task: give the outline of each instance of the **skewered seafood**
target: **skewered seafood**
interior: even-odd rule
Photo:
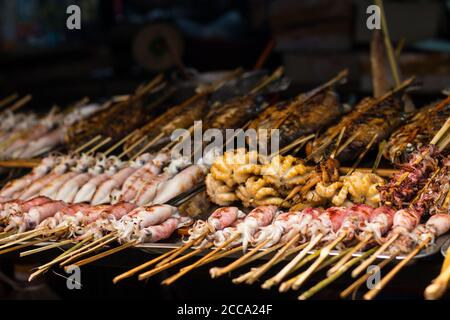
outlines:
[[[115,104],[94,114],[88,118],[75,123],[68,128],[66,133],[65,140],[70,150],[74,150],[97,136],[109,137],[114,141],[118,141],[129,134],[133,131],[143,126],[151,117],[149,108],[145,101],[147,95],[142,96],[137,94],[132,96],[127,100]]]
[[[408,163],[403,165],[398,173],[394,175],[390,182],[384,186],[380,187],[382,201],[388,204],[399,208],[403,207],[416,196],[419,191],[424,187],[427,181],[433,173],[439,169],[439,152],[435,146],[431,145],[424,148],[422,148],[420,152],[416,152],[410,159]]]
[[[408,161],[410,156],[417,150],[427,145],[432,138],[444,124],[446,120],[450,115],[450,98],[446,98],[445,100],[435,103],[423,108],[408,120],[407,123],[394,132],[389,139],[383,155],[393,163],[400,164]]]
[[[239,200],[247,207],[253,207],[261,205],[274,205],[299,210],[311,206],[324,206],[330,203],[336,206],[350,206],[356,203],[366,203],[373,206],[378,206],[381,201],[378,187],[385,184],[384,179],[372,173],[354,172],[350,175],[340,176],[338,171],[340,163],[331,159],[323,162],[317,167],[306,166],[303,161],[291,156],[284,157],[279,155],[272,158],[269,162],[260,163],[264,160],[255,153],[243,154],[241,149],[233,152],[226,152],[223,157],[217,158],[211,168],[210,173],[206,179],[207,192],[214,203],[225,206]]]
[[[307,154],[313,155],[313,159],[317,161],[331,154],[335,147],[339,133],[345,128],[344,136],[342,141],[352,140],[349,144],[343,145],[343,149],[338,151],[336,158],[343,162],[356,159],[358,156],[372,140],[376,135],[375,144],[379,143],[390,135],[393,130],[399,126],[402,122],[403,117],[402,112],[403,107],[401,101],[394,96],[377,103],[378,100],[371,98],[366,98],[359,103],[352,112],[342,118],[338,124],[327,129],[325,133],[307,147]]]
[[[271,105],[261,112],[257,118],[251,122],[249,128],[257,130],[260,129],[265,129],[269,130],[275,128],[279,128],[280,132],[279,143],[281,147],[285,146],[300,137],[315,133],[320,129],[326,127],[337,119],[343,112],[342,108],[339,103],[336,92],[329,90],[320,93],[303,103],[299,103],[298,98],[291,101],[286,101]],[[279,119],[285,119],[284,121]]]

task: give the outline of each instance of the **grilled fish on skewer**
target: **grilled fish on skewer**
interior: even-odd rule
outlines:
[[[332,90],[328,90],[313,97],[304,103],[299,103],[295,100],[274,104],[265,109],[255,120],[253,120],[249,126],[250,129],[265,129],[269,130],[275,128],[280,129],[280,147],[286,146],[297,138],[318,132],[316,131],[327,126],[336,120],[343,112],[338,100],[337,95]],[[291,113],[292,104],[298,104]],[[280,119],[287,118],[280,124]]]
[[[340,122],[336,125],[331,127],[313,143],[310,143],[307,149],[308,154],[312,154],[314,159],[318,161],[325,156],[331,153],[334,147],[334,142],[337,138],[339,132],[345,127],[346,129],[344,134],[343,141],[350,139],[351,137],[355,137],[351,143],[345,146],[344,150],[340,150],[335,157],[341,161],[347,161],[354,160],[365,148],[377,133],[376,144],[387,138],[393,130],[399,126],[403,120],[403,107],[401,101],[397,98],[393,97],[374,105],[375,100],[371,98],[367,98],[360,102],[350,114],[344,116]],[[319,147],[331,141],[325,150],[318,151]]]
[[[446,98],[446,99],[437,103],[434,103],[420,110],[400,128],[392,134],[385,149],[384,156],[392,162],[396,164],[407,162],[414,151],[427,145],[433,137],[444,124],[447,119],[450,115],[450,98]]]

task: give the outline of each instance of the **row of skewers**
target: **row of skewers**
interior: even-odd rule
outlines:
[[[214,163],[206,181],[209,197],[220,206],[226,206],[236,201],[241,201],[248,207],[262,206],[241,221],[242,214],[238,212],[235,226],[231,224],[224,228],[228,232],[221,232],[214,236],[204,234],[189,239],[187,244],[196,245],[196,249],[185,256],[179,257],[190,246],[184,246],[157,261],[159,265],[156,269],[177,264],[173,261],[184,261],[203,250],[217,246],[197,263],[176,275],[173,281],[206,262],[211,262],[232,252],[238,252],[250,244],[255,247],[247,253],[236,265],[249,258],[259,256],[258,250],[265,248],[267,252],[278,245],[287,245],[291,239],[282,232],[279,240],[267,238],[258,243],[255,236],[265,233],[259,227],[268,227],[276,222],[278,216],[293,216],[296,211],[301,218],[312,207],[333,205],[338,207],[325,210],[326,214],[345,219],[348,213],[350,224],[357,216],[363,223],[368,221],[369,212],[375,211],[374,207],[384,202],[389,206],[396,206],[395,211],[391,209],[391,216],[398,216],[398,220],[408,222],[409,233],[419,224],[406,220],[410,215],[423,216],[418,204],[422,203],[423,210],[434,210],[429,198],[418,196],[418,191],[430,186],[440,189],[439,184],[428,183],[432,174],[436,172],[436,176],[441,176],[438,171],[443,162],[437,161],[434,147],[427,148],[420,155],[414,154],[407,157],[410,161],[394,179],[387,183],[380,177],[372,173],[360,173],[352,169],[349,175],[339,176],[339,155],[351,155],[351,157],[342,156],[341,160],[357,159],[356,167],[361,158],[369,149],[388,136],[402,122],[398,120],[401,114],[398,107],[399,95],[412,81],[407,81],[400,87],[380,98],[363,101],[356,109],[345,116],[335,127],[331,127],[324,135],[314,135],[314,141],[309,143],[307,150],[308,159],[314,159],[321,162],[318,166],[308,165],[303,161],[293,157],[278,155],[268,159],[260,159],[256,154],[256,163],[246,163],[242,169],[234,163],[237,157],[252,158],[251,152],[239,154],[239,150],[225,155]],[[170,130],[161,130],[163,124],[169,128],[177,128],[180,124],[179,119],[184,119],[182,127],[187,128],[199,115],[192,110],[204,110],[194,107],[185,117],[180,107],[171,117],[165,116],[159,118],[157,127],[154,123],[146,128],[157,129],[156,134],[143,130],[132,131],[127,137],[132,139],[132,144],[125,150],[135,149],[138,145],[141,151],[134,155],[134,161],[125,162],[113,157],[93,157],[89,156],[60,158],[52,164],[42,165],[34,170],[30,177],[14,181],[8,188],[19,185],[24,186],[5,195],[4,201],[19,197],[21,206],[29,201],[49,201],[47,207],[61,207],[53,210],[48,219],[60,216],[67,206],[72,206],[60,200],[75,201],[79,192],[89,185],[90,204],[83,205],[89,210],[101,204],[92,201],[101,189],[102,203],[108,206],[126,206],[130,208],[140,204],[140,209],[147,212],[148,206],[164,203],[170,200],[163,200],[139,202],[139,197],[146,189],[152,196],[159,187],[158,177],[165,182],[172,181],[169,190],[178,185],[180,180],[173,180],[177,175],[178,169],[171,173],[170,167],[179,167],[165,160],[152,161],[156,158],[163,156],[164,151],[156,155],[142,154],[150,147],[160,148],[160,144],[166,144]],[[335,94],[329,89],[345,77],[345,73],[339,75],[328,83],[298,97],[292,101],[279,104],[265,104],[259,95],[254,93],[225,102],[219,107],[207,112],[208,127],[221,128],[250,126],[256,128],[280,128],[282,145],[288,145],[293,141],[300,147],[313,138],[313,134],[320,128],[336,121],[341,117],[343,111],[336,112],[335,116],[327,118],[313,111],[321,107],[327,110],[337,105],[337,110],[341,110]],[[64,234],[59,239],[73,240],[63,232],[48,231],[66,227],[63,220],[54,220],[40,219],[38,224],[34,219],[37,210],[31,211],[25,206],[18,215],[26,218],[17,218],[15,214],[7,214],[6,233],[14,232],[5,238],[5,245],[11,249],[17,244],[26,240],[44,236],[44,239],[54,235]],[[79,237],[79,247],[72,251],[88,254],[94,252],[105,245],[118,240],[125,242],[125,247],[116,248],[99,256],[103,257],[136,244],[136,238],[116,237],[119,229],[117,220],[121,221],[123,217],[113,217],[115,227],[104,227],[108,231],[92,232],[99,235],[87,240]],[[413,238],[412,234],[400,239],[395,232],[389,238],[392,243],[387,246],[382,237],[388,230],[371,239],[357,244],[359,250],[372,242],[383,245],[387,248],[395,242],[396,247],[403,246],[407,252],[416,244],[421,244],[414,240],[399,240]],[[342,234],[333,238],[341,226],[324,231],[323,240],[317,240],[317,247],[324,246],[323,250],[337,241],[333,248],[343,243],[351,243],[363,230],[354,229],[352,238],[339,240]],[[428,226],[421,227],[430,238],[439,234],[435,226],[441,226],[445,218],[438,215]],[[204,178],[205,170],[195,170],[202,173],[198,180],[191,180],[189,187],[178,189],[178,194],[191,188]],[[446,138],[439,137],[433,144],[438,144],[442,152],[448,143]],[[312,243],[312,236],[307,237],[301,234],[289,246],[296,244],[302,236],[303,242]],[[278,215],[278,207],[293,208],[288,213]],[[35,184],[44,176],[48,183],[54,179],[58,181],[44,185]],[[433,106],[438,109],[449,104],[447,99]],[[272,110],[282,110],[278,118],[271,118]],[[102,175],[105,180],[96,184],[88,183]],[[261,116],[252,122],[248,121],[263,109]],[[172,233],[180,226],[171,221]],[[191,230],[191,234],[198,234],[198,224]],[[121,183],[117,182],[117,175],[123,170]],[[24,195],[23,192],[33,186],[33,192]],[[372,206],[354,206],[354,203],[366,203]],[[205,98],[204,94],[195,95],[195,100]],[[412,200],[414,208],[406,210],[405,205],[409,206]],[[189,180],[186,175],[181,175],[182,182]],[[80,210],[74,206],[75,214],[80,216]],[[373,133],[368,141],[366,131],[370,127],[369,135]],[[156,225],[164,230],[164,221]],[[37,171],[42,176],[33,181]],[[266,211],[274,211],[269,219]],[[227,156],[233,160],[228,167]],[[52,171],[58,166],[62,173]],[[367,210],[365,218],[359,211]],[[179,111],[182,117],[173,119]],[[94,257],[83,263],[88,263],[98,258]],[[120,145],[131,142],[126,138]],[[222,252],[223,247],[228,249],[232,245],[232,249]],[[48,271],[48,265],[39,270]],[[199,164],[188,167],[198,169]],[[379,217],[386,217],[389,215],[385,212]],[[42,195],[43,189],[47,191],[53,191]],[[137,179],[131,184],[131,176]],[[322,216],[320,209],[315,215]],[[258,218],[265,221],[261,226]],[[435,133],[435,128],[426,134]],[[85,232],[78,230],[77,236]],[[10,202],[3,202],[9,208]],[[84,199],[81,194],[77,200]],[[314,228],[320,228],[315,222]],[[330,214],[335,211],[341,214]],[[185,106],[193,106],[186,102]],[[413,209],[419,213],[411,213]],[[54,198],[41,197],[46,195]],[[39,205],[31,202],[33,206]],[[38,230],[33,230],[39,225]],[[37,235],[32,232],[38,231]],[[418,168],[416,162],[420,164]]]

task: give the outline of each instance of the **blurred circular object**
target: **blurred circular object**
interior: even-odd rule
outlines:
[[[180,64],[184,50],[184,42],[181,33],[174,27],[166,23],[159,23],[147,26],[138,32],[133,44],[133,54],[136,61],[143,67],[150,71],[156,72],[163,71]]]

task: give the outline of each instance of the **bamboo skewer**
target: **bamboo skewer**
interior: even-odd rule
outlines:
[[[359,136],[360,132],[358,131],[357,131],[350,137],[344,143],[337,151],[335,156],[337,157],[345,148],[349,145]]]
[[[358,157],[356,161],[352,167],[349,174],[353,173],[357,167],[363,159],[372,146],[375,142],[378,137],[378,134],[375,134],[369,143],[363,151]]]
[[[123,152],[117,157],[121,159],[130,153],[132,151],[140,144],[144,142],[147,138],[148,137],[144,136],[142,137],[132,145],[123,151]]]
[[[131,277],[137,273],[157,263],[171,254],[171,252],[170,251],[159,256],[154,259],[151,260],[146,263],[136,267],[128,271],[117,276],[113,279],[113,283],[116,284],[121,281]]]
[[[17,246],[11,248],[7,248],[3,250],[0,251],[0,255],[6,254],[12,252],[26,248],[32,246],[36,245],[44,241],[47,241],[51,239],[53,237],[47,237],[47,238],[35,240],[31,242],[21,244]]]
[[[438,145],[437,144],[442,137],[443,137],[450,127],[450,117],[449,117],[444,124],[436,134],[430,142],[430,144],[434,145]]]
[[[377,265],[377,268],[374,268],[357,280],[347,288],[343,291],[341,292],[340,296],[341,298],[345,298],[360,287],[368,279],[375,274],[377,270],[380,270],[395,259],[395,255],[393,255],[386,259],[384,260]]]
[[[101,139],[103,138],[101,137],[103,136],[99,135],[97,136],[91,140],[74,151],[75,154],[81,153],[82,151],[96,143]]]
[[[265,289],[269,289],[273,286],[278,284],[282,282],[283,280],[302,260],[308,253],[310,251],[318,244],[323,237],[323,234],[319,234],[311,240],[303,250],[292,260],[278,273],[273,277],[265,281],[261,288]]]
[[[296,291],[312,274],[325,260],[329,255],[329,254],[333,248],[347,237],[347,233],[345,232],[338,237],[329,244],[322,249],[319,255],[319,256],[309,268],[303,273],[301,275],[294,283],[292,287]]]
[[[295,247],[291,249],[287,250],[283,256],[274,263],[272,267],[280,263],[287,257],[298,252],[306,247],[307,244],[302,244],[302,245]],[[244,274],[234,279],[233,278],[233,283],[238,284],[244,282],[250,284],[252,283],[246,282],[253,274],[259,268],[252,268],[251,270]],[[257,255],[264,253],[264,255],[270,254],[271,253],[281,248],[285,244],[279,244],[269,248],[269,249],[254,256],[246,262],[246,264],[250,263],[261,258],[261,257]]]
[[[103,153],[106,157],[107,156],[113,152],[115,150],[124,144],[136,134],[137,130],[136,130],[131,133],[118,142],[106,151]]]
[[[38,231],[44,231],[42,230],[31,230],[18,234],[16,233],[6,237],[0,239],[0,244],[3,244],[8,243],[11,241],[13,241],[24,237],[29,235],[34,234]],[[10,231],[13,233],[16,231]]]
[[[58,229],[47,231],[49,230],[38,230],[26,236],[0,246],[0,250],[3,249],[10,247],[16,244],[18,244],[24,241],[28,240],[41,236],[46,236],[67,230],[67,227],[63,226],[65,227],[56,228]]]
[[[331,265],[332,265],[348,252],[348,249],[342,251],[338,254],[330,257],[321,264],[314,272],[315,273],[320,271],[326,268]],[[318,257],[319,257],[321,250],[317,250],[317,251],[306,258],[293,269],[292,272],[299,270],[301,268]],[[295,282],[301,275],[302,273],[284,282],[280,285],[279,292],[285,292],[291,289],[292,286]]]
[[[377,286],[364,295],[364,300],[371,300],[376,297],[379,293],[395,276],[408,262],[412,259],[432,240],[429,236],[423,241],[409,254],[394,267],[380,282]]]
[[[17,111],[18,110],[27,104],[32,100],[32,95],[28,95],[24,97],[17,101],[11,106],[7,108],[8,111],[13,112]]]
[[[187,250],[193,246],[200,244],[210,232],[208,228],[196,239],[194,239],[189,241],[179,248],[169,251],[170,255],[156,265],[158,267],[163,265],[169,262],[174,259]]]
[[[384,140],[379,144],[379,148],[378,153],[376,159],[372,168],[372,173],[377,174],[377,170],[378,168],[383,154],[387,143],[386,140]]]
[[[135,155],[130,159],[134,160],[136,159],[143,154],[153,146],[156,144],[164,137],[165,133],[163,132],[162,132],[147,144]]]
[[[0,109],[4,108],[5,107],[11,103],[19,97],[20,96],[16,93],[13,94],[1,100],[0,101]]]
[[[225,267],[221,268],[217,268],[217,267],[210,269],[210,274],[212,278],[216,278],[221,276],[234,270],[240,267],[242,263],[249,259],[251,257],[267,244],[270,240],[271,239],[266,239],[254,248],[238,259],[232,263]]]
[[[274,153],[275,154],[270,155],[270,159],[271,158],[279,154],[281,154],[282,155],[298,146],[304,144],[315,137],[315,134],[311,134],[311,135],[296,140],[290,144],[284,147],[278,152]]]
[[[343,275],[346,272],[354,265],[366,257],[377,248],[373,248],[362,255],[360,257],[356,257],[347,262],[341,266],[339,268],[336,272],[329,276],[324,280],[320,282],[308,290],[298,297],[299,300],[304,300],[308,299],[333,282]]]
[[[355,246],[334,266],[328,271],[327,275],[330,276],[334,273],[338,271],[340,267],[341,267],[351,259],[354,253],[358,252],[360,250],[373,238],[373,234],[369,234],[363,241],[361,241]]]
[[[294,237],[281,248],[274,256],[274,257],[261,267],[257,268],[247,280],[248,285],[253,283],[267,272],[271,267],[275,265],[276,261],[280,260],[285,254],[288,249],[295,243],[299,240],[300,236],[300,234],[298,234]]]
[[[59,242],[50,245],[44,246],[44,247],[31,250],[22,252],[20,253],[20,257],[24,257],[32,255],[46,251],[56,248],[59,248],[66,245],[73,243],[73,240],[65,240],[67,241]]]
[[[201,247],[196,249],[185,255],[174,260],[170,261],[164,265],[155,268],[149,271],[142,274],[138,277],[140,281],[146,280],[147,279],[163,271],[168,269],[197,255],[203,251],[208,249],[212,247],[213,245],[212,243],[208,243],[205,247]]]
[[[216,253],[225,248],[240,237],[240,233],[237,233],[221,245],[216,248],[199,260],[173,276],[165,280],[162,284],[165,285],[169,285],[173,283],[188,273],[202,264],[202,263],[210,258],[216,254]]]
[[[98,254],[94,256],[87,258],[77,262],[71,264],[80,267],[86,265],[104,258],[111,255],[127,249],[131,247],[136,246],[139,242],[140,241],[136,240],[124,244],[120,246]],[[70,266],[66,266],[65,269],[66,269]]]
[[[72,255],[66,260],[60,263],[61,268],[62,267],[68,265],[80,258],[86,255],[96,251],[117,240],[117,236],[113,236],[113,237],[109,239],[99,243],[96,245],[92,247],[87,250],[84,250],[76,254]]]
[[[357,277],[360,273],[367,269],[367,267],[373,263],[377,258],[377,256],[383,253],[399,236],[397,232],[391,239],[386,242],[375,252],[366,260],[363,263],[353,270],[352,275],[353,278]]]
[[[92,155],[96,153],[99,149],[106,145],[113,140],[109,137],[107,138],[96,146],[87,152],[85,153],[88,155]]]
[[[51,267],[55,264],[65,259],[67,255],[68,255],[77,250],[94,237],[90,236],[77,244],[63,253],[53,260],[39,267],[37,271],[30,275],[29,279],[27,280],[30,282],[32,281],[40,275],[44,273]]]
[[[73,256],[79,253],[84,251],[106,239],[111,238],[109,237],[113,236],[112,234],[108,234],[108,235],[104,237],[94,241],[90,243],[87,242],[91,241],[94,237],[94,235],[91,235],[86,238],[72,248],[67,251],[68,253],[67,255]],[[68,258],[69,257],[66,257],[62,260],[57,260],[61,258],[62,257],[57,257],[56,259],[41,267],[45,268],[48,264],[52,265]]]
[[[450,261],[450,256],[447,255],[444,261],[442,270],[439,276],[433,280],[431,284],[425,289],[424,295],[427,300],[435,300],[440,298],[444,295],[448,288],[450,279],[450,264],[447,263]],[[448,253],[450,252],[450,248],[447,252]]]
[[[338,150],[340,144],[346,130],[346,126],[344,126],[341,131],[339,135],[334,149],[330,156],[331,159],[334,159]]]
[[[272,75],[265,79],[254,88],[250,93],[251,94],[255,94],[260,91],[265,87],[274,81],[282,77],[282,76],[284,72],[284,67],[279,67],[274,71]]]

